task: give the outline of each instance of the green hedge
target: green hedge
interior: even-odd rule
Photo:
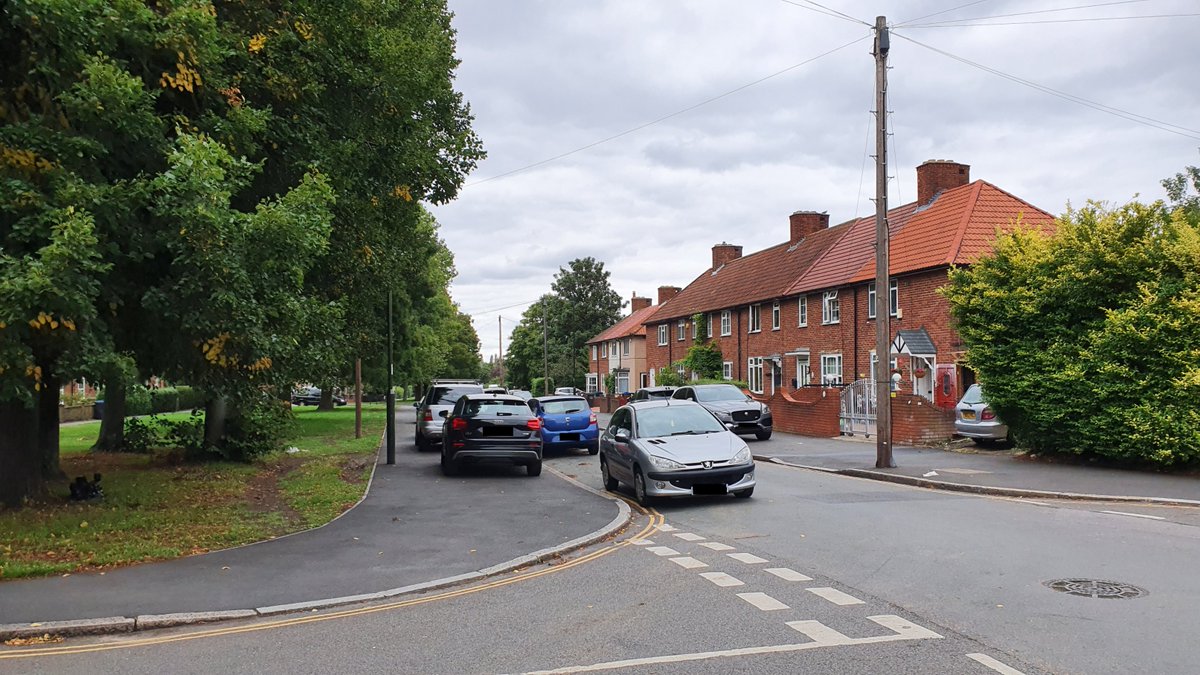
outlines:
[[[188,386],[167,387],[156,389],[148,389],[141,385],[133,385],[127,393],[126,416],[137,416],[186,410],[203,407],[204,403],[204,397],[203,393]]]

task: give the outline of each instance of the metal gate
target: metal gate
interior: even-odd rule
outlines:
[[[876,432],[876,387],[875,382],[869,379],[860,379],[843,388],[840,397],[840,411],[839,418],[841,434],[852,436],[860,434],[869,437]]]

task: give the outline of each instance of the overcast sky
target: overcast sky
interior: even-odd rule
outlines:
[[[789,213],[799,209],[828,211],[834,224],[872,213],[874,70],[869,26],[816,12],[803,0],[451,0],[460,61],[456,85],[473,109],[474,127],[489,152],[455,202],[432,209],[460,273],[450,289],[462,309],[473,316],[486,357],[497,353],[501,315],[505,344],[527,304],[549,291],[555,272],[572,259],[589,255],[603,262],[619,295],[655,295],[658,285],[685,285],[710,265],[712,244],[725,241],[743,246],[747,254],[787,240]],[[915,166],[927,159],[951,159],[971,165],[971,179],[984,179],[1054,214],[1093,198],[1114,203],[1162,198],[1161,179],[1200,162],[1200,16],[1107,20],[1098,18],[1200,13],[1197,0],[993,0],[935,0],[879,2],[824,0],[821,4],[873,25],[876,14],[886,14],[892,33],[889,80],[891,206],[915,200]],[[1009,75],[1129,113],[1193,130],[1179,135],[1085,107],[957,61],[902,38],[910,39]],[[502,176],[685,110],[681,114],[533,168]],[[861,38],[852,45],[693,109],[688,109]],[[1104,5],[1055,13],[1042,10],[1087,4]],[[918,26],[955,20],[953,27]]]

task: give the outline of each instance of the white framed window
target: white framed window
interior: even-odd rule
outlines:
[[[686,336],[686,322],[683,320],[679,320],[677,326],[677,340],[681,341],[685,340]]]
[[[798,327],[807,327],[807,296],[801,295],[798,300]]]
[[[600,357],[608,357],[608,344],[606,341],[605,343],[601,343],[600,348],[601,352]]]
[[[763,393],[763,357],[750,357],[748,360],[748,387],[753,393]]]
[[[723,310],[721,314],[720,325],[721,332],[719,333],[723,336],[727,336],[731,335],[731,310]]]
[[[898,283],[896,279],[891,279],[889,283],[889,314],[894,317],[898,315]],[[868,318],[871,319],[875,318],[877,314],[876,307],[876,282],[870,282],[868,286]]]
[[[598,375],[590,372],[587,376],[587,384],[586,382],[587,391],[592,392],[598,391]]]
[[[610,355],[614,357],[618,356],[618,346],[619,342],[615,340],[611,342],[610,351]]]
[[[877,381],[876,369],[878,362],[877,354],[875,350],[870,350],[870,369],[869,377],[871,381]],[[898,365],[898,359],[896,356],[892,356],[889,360],[889,369],[888,374],[897,369]]]
[[[812,384],[812,374],[810,360],[810,355],[806,353],[796,355],[796,387],[802,387],[807,386]]]
[[[824,292],[822,306],[822,324],[833,324],[840,323],[840,319],[839,292],[836,290]]]
[[[839,385],[843,383],[842,374],[842,355],[839,353],[835,354],[821,354],[821,368],[822,384],[827,385]]]
[[[748,318],[748,333],[761,332],[761,318],[760,313],[761,307],[758,303],[749,307]]]
[[[733,361],[724,361],[722,365],[722,375],[723,379],[728,380],[733,380]]]
[[[781,326],[781,307],[780,302],[777,300],[773,302],[772,309],[772,330],[779,330]]]
[[[685,376],[685,367],[682,365],[676,365],[676,374],[682,378],[686,377]]]
[[[625,338],[622,342],[622,354],[626,356],[630,355],[630,338]]]
[[[644,388],[645,387],[652,386],[649,381],[649,373],[643,371],[640,375],[640,387]]]
[[[660,324],[658,327],[658,345],[663,346],[667,345],[668,341],[668,337],[669,329],[667,324]]]
[[[629,372],[618,372],[616,381],[617,393],[624,393],[629,391]]]
[[[712,313],[706,313],[706,336],[711,339],[714,335],[713,328],[713,317]]]
[[[591,358],[593,361],[597,360],[598,354],[598,349],[597,345],[591,345]]]

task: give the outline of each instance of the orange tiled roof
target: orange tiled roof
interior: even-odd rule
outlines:
[[[647,319],[647,323],[656,323],[669,319],[690,317],[695,314],[784,296],[788,287],[824,252],[839,241],[849,231],[844,226],[840,226],[816,231],[795,244],[787,242],[732,260],[716,270],[706,270],[673,298],[661,305],[659,311]]]
[[[642,336],[646,335],[645,320],[659,308],[652,305],[634,312],[609,328],[587,341],[588,344],[595,343],[632,336]]]

